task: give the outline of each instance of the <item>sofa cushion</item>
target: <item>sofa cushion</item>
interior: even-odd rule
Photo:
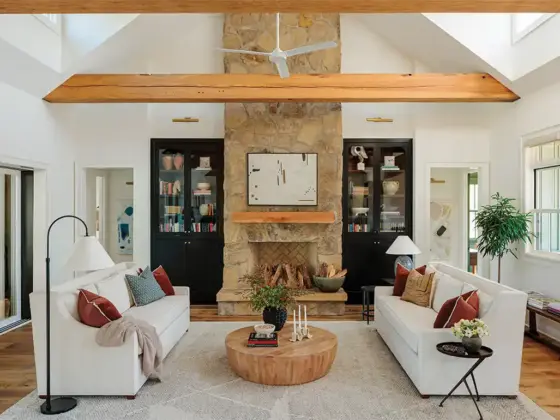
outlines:
[[[425,307],[429,307],[433,279],[435,272],[427,273],[423,275],[416,270],[412,270],[409,275],[404,292],[401,298],[402,300],[413,303],[419,306]]]
[[[161,288],[167,296],[175,295],[175,292],[171,282],[164,268],[161,265],[154,270],[153,269],[153,274],[157,282]]]
[[[437,314],[430,308],[418,306],[408,302],[402,301],[398,296],[378,296],[377,299],[378,306],[377,310],[381,311],[385,317],[391,324],[394,329],[416,354],[418,351],[418,343],[420,334],[424,331],[433,329],[433,324]]]
[[[121,318],[121,315],[113,303],[106,298],[86,290],[80,288],[79,292],[78,303],[78,312],[82,323],[89,326],[99,328],[108,323],[114,320]]]
[[[400,264],[397,264],[396,276],[393,291],[393,296],[400,296],[404,293],[407,281],[410,271]],[[425,274],[426,266],[417,267],[415,270],[421,274]]]
[[[452,298],[445,302],[438,314],[434,323],[434,328],[449,328],[462,319],[474,320],[478,316],[479,302],[478,292],[476,290],[472,290],[464,294],[453,298]]]
[[[125,275],[123,271],[115,274],[107,279],[96,283],[98,294],[110,300],[116,307],[121,314],[131,307],[129,293],[125,279]]]
[[[134,302],[136,306],[141,306],[150,304],[164,297],[165,294],[154,277],[153,273],[147,268],[139,275],[126,275],[125,277],[129,288],[133,296]]]
[[[454,278],[447,274],[439,272],[441,273],[436,274],[435,291],[433,297],[432,308],[437,312],[439,312],[444,303],[450,299],[454,298],[460,295],[462,291],[463,287],[463,282]]]
[[[131,316],[137,319],[145,321],[154,327],[158,335],[161,335],[184,311],[188,309],[190,300],[188,295],[176,295],[172,296],[166,296],[159,300],[144,306],[135,306],[126,311],[123,315],[126,316]]]

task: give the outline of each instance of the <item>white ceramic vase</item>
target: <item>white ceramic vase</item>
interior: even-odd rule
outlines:
[[[386,180],[382,182],[384,194],[389,195],[391,196],[396,194],[399,189],[400,184],[399,181]]]

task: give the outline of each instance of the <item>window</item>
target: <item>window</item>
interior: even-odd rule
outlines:
[[[32,16],[34,16],[48,27],[58,34],[62,33],[61,32],[61,15],[59,14],[36,14]]]
[[[536,251],[560,254],[560,141],[551,141],[536,146],[530,147],[528,153],[529,158],[532,162],[533,174],[533,188],[534,192],[533,203],[533,232],[537,238],[534,239],[533,250]]]
[[[553,16],[554,16],[554,13],[513,13],[511,16],[512,44],[517,42],[537,28]]]

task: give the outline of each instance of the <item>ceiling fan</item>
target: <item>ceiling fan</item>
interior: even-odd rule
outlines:
[[[337,43],[333,41],[329,41],[300,47],[285,51],[281,50],[279,45],[280,31],[280,13],[276,13],[276,47],[271,53],[247,50],[226,49],[220,48],[219,50],[224,52],[268,56],[271,62],[276,65],[279,74],[281,78],[286,78],[290,77],[290,74],[287,63],[287,58],[298,55],[305,54],[317,51],[336,47]]]

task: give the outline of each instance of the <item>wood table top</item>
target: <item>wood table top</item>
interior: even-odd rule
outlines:
[[[255,331],[253,327],[247,327],[236,330],[228,334],[226,338],[226,347],[236,352],[249,354],[255,357],[261,356],[266,357],[285,358],[304,357],[320,353],[331,350],[337,347],[338,341],[336,335],[326,330],[316,327],[312,325],[308,325],[312,338],[297,342],[290,341],[293,330],[293,323],[287,323],[283,329],[278,333],[279,347],[247,347],[247,341],[250,333]]]

